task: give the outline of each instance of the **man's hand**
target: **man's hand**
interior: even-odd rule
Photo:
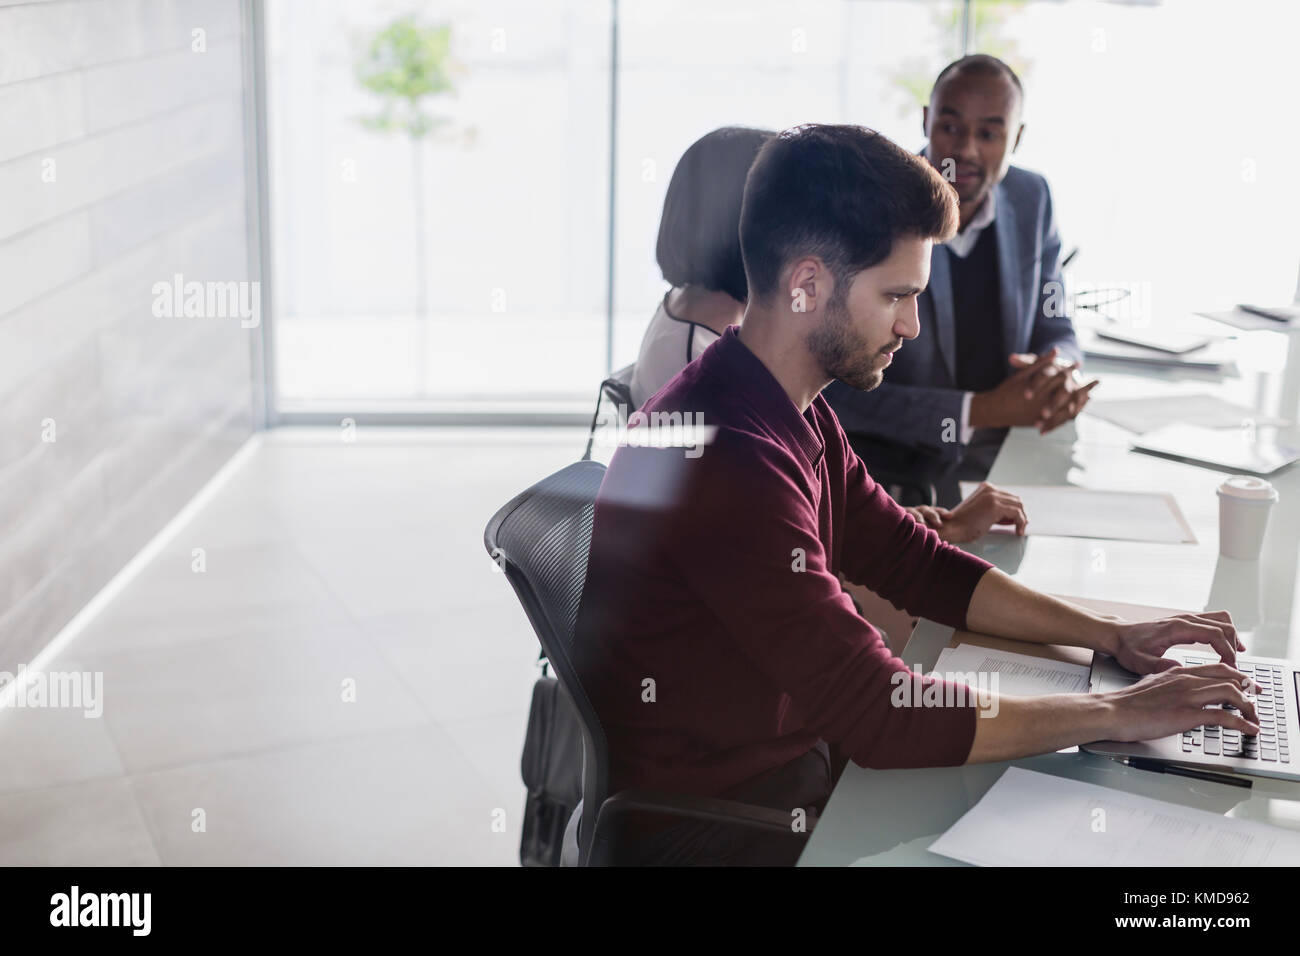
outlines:
[[[1255,705],[1244,694],[1261,692],[1246,675],[1223,663],[1190,667],[1179,666],[1148,676],[1120,690],[1101,694],[1067,694],[997,698],[997,710],[980,714],[987,719],[976,720],[976,735],[966,763],[999,761],[1058,750],[1063,747],[1100,740],[1137,741],[1158,738],[1204,726],[1220,726],[1253,736],[1260,732]]]
[[[1068,363],[1058,357],[1058,351],[1054,346],[1041,356],[1014,354],[1009,357],[1009,363],[1014,370],[998,387],[973,395],[970,410],[971,427],[1037,427],[1044,434],[1076,416],[1082,409],[1098,380],[1082,385],[1077,375],[1077,363]]]
[[[921,505],[904,509],[920,523],[940,533],[941,538],[945,515],[949,513],[947,509],[931,506]]]
[[[1017,535],[1024,535],[1027,521],[1023,505],[1018,497],[984,482],[968,497],[953,509],[927,506],[906,509],[920,522],[935,530],[943,540],[952,543],[964,543],[975,540],[984,534],[995,524],[1015,523]]]
[[[1147,677],[1121,690],[1099,695],[1111,705],[1111,719],[1106,738],[1121,741],[1142,741],[1175,734],[1201,726],[1222,726],[1249,735],[1259,734],[1258,719],[1254,704],[1245,698],[1245,690],[1259,694],[1260,688],[1243,673],[1223,663],[1197,666],[1176,666]],[[1214,705],[1227,705],[1237,710],[1221,709]]]
[[[1051,365],[1038,373],[1037,378],[1026,390],[1027,400],[1037,401],[1039,394],[1043,396],[1039,419],[1035,424],[1042,435],[1077,417],[1087,402],[1092,390],[1100,381],[1095,379],[1085,384],[1078,372],[1078,363],[1069,363],[1057,356]],[[1032,354],[1012,354],[1009,358],[1009,364],[1015,369],[1027,369],[1035,365],[1039,358]]]
[[[1245,651],[1245,646],[1238,636],[1228,611],[1218,611],[1196,614],[1183,614],[1155,621],[1138,623],[1118,622],[1118,639],[1111,655],[1127,670],[1140,674],[1151,674],[1173,669],[1179,666],[1175,661],[1161,656],[1172,646],[1183,644],[1208,644],[1225,664],[1234,665],[1237,651]]]

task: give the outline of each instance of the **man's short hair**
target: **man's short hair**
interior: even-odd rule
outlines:
[[[845,295],[851,276],[888,258],[896,238],[914,236],[945,241],[957,232],[959,200],[954,189],[924,159],[905,150],[877,132],[855,125],[803,125],[780,132],[764,146],[749,173],[741,216],[740,239],[751,296],[765,301],[774,293],[788,264],[803,256],[817,256],[834,276],[837,295]]]
[[[987,76],[1002,74],[1008,78],[1016,90],[1020,101],[1023,102],[1023,88],[1019,77],[1009,65],[1000,59],[991,55],[978,53],[965,56],[949,64],[940,71],[932,88],[931,98],[942,82],[951,75],[961,74]]]
[[[748,291],[739,242],[739,220],[746,174],[762,146],[773,133],[769,131],[739,127],[726,127],[711,132],[692,144],[679,160],[668,185],[656,248],[656,259],[665,280],[673,286],[697,285],[710,290],[724,292],[741,302],[747,301]]]

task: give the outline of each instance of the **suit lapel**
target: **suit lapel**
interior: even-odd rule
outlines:
[[[1003,341],[1004,350],[1008,352],[1018,352],[1028,345],[1028,338],[1021,342],[1022,324],[1023,310],[1021,300],[1022,296],[1017,224],[1015,211],[999,183],[994,224],[996,230]]]
[[[928,287],[934,306],[934,328],[936,341],[949,376],[949,381],[955,383],[955,317],[949,260],[950,253],[944,245],[936,243],[932,250],[931,273]]]

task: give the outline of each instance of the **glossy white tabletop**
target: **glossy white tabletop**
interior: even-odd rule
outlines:
[[[1031,428],[1011,431],[988,478],[1000,485],[1066,484],[1089,488],[1168,492],[1174,496],[1197,537],[1196,544],[1161,544],[1095,539],[1033,536],[1033,514],[1026,539],[991,534],[968,548],[1028,585],[1055,594],[1190,610],[1229,609],[1251,653],[1300,659],[1300,610],[1295,599],[1300,577],[1300,463],[1268,477],[1279,491],[1259,562],[1236,561],[1218,555],[1218,500],[1214,490],[1228,473],[1131,451],[1134,434],[1085,412],[1079,420],[1043,437]],[[1009,765],[1076,778],[1187,805],[1300,829],[1300,784],[1256,777],[1251,790],[1137,770],[1105,758],[1075,753],[1048,755],[992,765],[905,771],[870,771],[849,763],[800,861],[800,865],[950,865],[954,862],[928,852],[927,846],[978,801]],[[1236,375],[1181,374],[1090,362],[1087,371],[1103,380],[1094,393],[1097,400],[1208,393],[1294,423],[1278,432],[1279,440],[1300,448],[1300,331],[1240,333]],[[908,665],[931,668],[953,630],[923,620],[902,654]]]

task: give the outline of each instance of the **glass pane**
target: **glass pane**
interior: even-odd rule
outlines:
[[[604,371],[608,217],[610,16],[609,0],[486,0],[397,4],[383,0],[270,0],[266,3],[271,242],[275,288],[275,355],[280,410],[387,408],[587,408]]]
[[[665,191],[678,158],[695,139],[720,126],[740,125],[779,129],[804,122],[852,122],[874,127],[910,149],[924,145],[920,106],[940,68],[960,54],[961,4],[955,0],[853,0],[800,4],[771,0],[741,3],[730,0],[621,0],[620,37],[614,359],[616,368],[635,360],[644,331],[666,287],[655,261],[654,249]]]
[[[1006,58],[1021,74],[1025,88],[1025,134],[1013,162],[1044,174],[1051,185],[1065,249],[1080,248],[1070,271],[1074,287],[1121,286],[1133,293],[1121,310],[1139,321],[1176,322],[1190,312],[1229,307],[1244,300],[1283,305],[1295,294],[1300,241],[1294,222],[1297,207],[1291,158],[1300,153],[1300,127],[1294,120],[1293,95],[1300,86],[1296,39],[1300,34],[1300,6],[1290,4],[1229,5],[1193,0],[1162,4],[979,2],[975,3],[973,49]]]

